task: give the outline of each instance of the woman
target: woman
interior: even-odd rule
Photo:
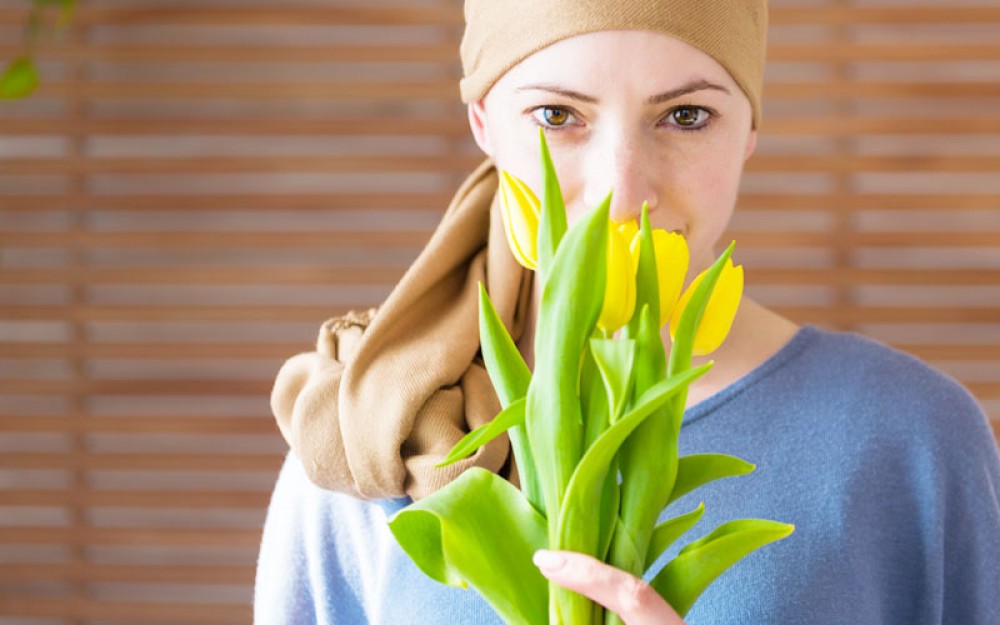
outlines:
[[[261,548],[255,606],[257,623],[500,623],[479,595],[430,582],[401,552],[385,526],[386,517],[477,463],[516,480],[505,442],[498,441],[448,470],[432,469],[464,432],[493,417],[499,409],[477,357],[475,283],[483,279],[529,365],[538,293],[506,249],[496,205],[496,165],[540,189],[536,129],[544,127],[572,222],[613,189],[612,218],[630,220],[647,201],[653,226],[683,233],[691,250],[691,276],[709,264],[733,212],[744,161],[754,153],[759,125],[766,19],[764,0],[562,1],[467,0],[462,89],[474,138],[489,160],[464,183],[427,248],[379,311],[329,321],[321,330],[317,351],[292,358],[279,373],[271,403],[291,450],[274,493]],[[712,484],[675,504],[684,511],[704,501],[703,533],[729,518],[768,517],[797,525],[795,535],[748,557],[716,581],[687,615],[688,623],[1000,623],[1000,460],[984,415],[969,394],[952,380],[911,358],[865,338],[800,326],[745,298],[727,342],[712,356],[717,365],[690,389],[681,453],[708,451],[737,455],[759,465],[752,476]],[[546,577],[606,605],[630,625],[683,623],[646,583],[580,554],[539,552],[535,560]],[[677,552],[667,552],[654,570]]]

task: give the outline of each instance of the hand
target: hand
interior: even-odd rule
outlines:
[[[556,551],[538,550],[532,559],[542,574],[552,582],[585,596],[617,614],[626,625],[685,625],[684,621],[660,595],[644,581],[623,571],[584,554],[567,551]]]

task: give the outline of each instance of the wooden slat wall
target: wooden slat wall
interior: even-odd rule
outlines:
[[[84,0],[63,43],[40,50],[45,83],[32,99],[0,106],[0,624],[248,624],[257,544],[266,504],[285,447],[272,422],[266,400],[273,375],[284,358],[310,347],[319,323],[339,311],[378,304],[428,237],[457,183],[478,160],[457,96],[460,0],[271,2]],[[862,332],[920,355],[970,386],[1000,429],[1000,99],[1000,6],[999,2],[774,0],[763,137],[749,168],[733,229],[753,294],[799,321]],[[0,60],[18,53],[26,1],[0,0]]]

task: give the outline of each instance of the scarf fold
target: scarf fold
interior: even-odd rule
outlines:
[[[532,274],[518,265],[507,247],[497,195],[497,172],[488,159],[463,182],[426,247],[380,307],[331,319],[321,326],[315,351],[293,356],[281,367],[272,390],[271,406],[281,432],[313,482],[321,487],[367,499],[411,496],[415,501],[439,489],[471,466],[481,466],[517,482],[507,437],[499,437],[468,458],[440,469],[434,467],[466,433],[496,417],[501,407],[481,359],[478,325],[478,281],[485,285],[501,318],[516,341],[522,336],[530,302]]]

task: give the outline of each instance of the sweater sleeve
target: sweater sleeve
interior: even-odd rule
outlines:
[[[321,491],[308,480],[297,457],[289,451],[275,486],[264,526],[257,567],[254,601],[254,624],[259,625],[353,625],[366,622],[365,612],[358,596],[356,576],[343,566],[337,543],[338,530],[328,517],[329,505],[323,500],[337,494]]]
[[[949,454],[936,454],[946,460],[940,470],[943,504],[943,570],[942,623],[946,625],[986,625],[1000,622],[1000,489],[1000,458],[992,431],[984,414],[971,396],[966,393],[955,401],[954,412],[939,440],[951,448]]]

